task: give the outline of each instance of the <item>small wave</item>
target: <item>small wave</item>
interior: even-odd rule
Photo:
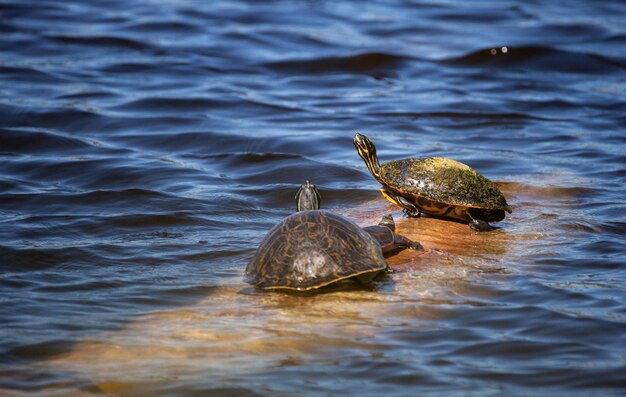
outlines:
[[[235,159],[236,163],[242,164],[251,163],[259,163],[267,161],[276,161],[288,159],[300,159],[303,157],[297,154],[285,153],[275,153],[277,152],[263,153],[243,152],[241,153],[219,153],[213,154],[206,156],[206,158],[225,159]]]
[[[596,255],[600,258],[605,258],[612,257],[620,259],[623,258],[623,254],[626,247],[624,243],[621,241],[603,239],[598,241],[592,241],[581,245],[581,251],[587,253],[592,253]]]
[[[5,209],[19,211],[29,211],[31,217],[23,219],[24,224],[42,222],[46,220],[38,209],[46,208],[44,214],[51,217],[48,221],[58,222],[55,216],[70,213],[78,219],[88,214],[90,220],[101,214],[113,213],[118,214],[133,213],[138,210],[148,212],[179,211],[181,207],[189,211],[200,211],[207,210],[206,203],[202,200],[191,197],[182,197],[153,190],[130,188],[132,189],[109,190],[98,190],[82,193],[69,194],[65,193],[7,194],[0,196],[0,203]]]
[[[69,13],[67,6],[60,4],[47,4],[43,3],[39,4],[35,7],[29,2],[3,2],[0,6],[0,11],[5,12],[14,17],[17,16],[21,16],[25,14],[32,18],[33,15],[42,16],[58,13]]]
[[[213,131],[189,131],[185,132],[160,133],[116,134],[115,141],[121,146],[169,153],[177,153],[181,158],[191,160],[203,160],[208,156],[231,155],[235,154],[240,155],[248,154],[252,156],[297,156],[301,155],[315,157],[325,153],[332,158],[337,153],[337,148],[352,148],[349,139],[345,137],[324,139],[324,145],[317,144],[319,139],[310,135],[302,136],[265,136],[261,134],[239,135],[235,133],[224,133]]]
[[[224,151],[236,151],[242,147],[242,142],[254,142],[260,138],[243,137],[235,134],[223,134],[215,132],[205,131],[190,131],[188,132],[169,133],[133,134],[128,133],[117,135],[115,139],[121,144],[131,147],[162,151],[169,153],[177,152],[187,158],[197,158],[197,156],[181,153],[187,152],[207,154]]]
[[[544,118],[524,113],[510,112],[496,112],[490,113],[471,111],[464,112],[452,111],[440,111],[438,112],[379,112],[369,113],[372,115],[383,117],[405,117],[418,119],[419,118],[439,118],[456,120],[484,119],[487,120],[493,119],[498,120],[549,120]]]
[[[558,228],[566,232],[570,232],[569,235],[574,235],[577,233],[588,233],[595,234],[603,232],[602,228],[590,223],[580,220],[566,220],[568,221],[563,221],[557,225]]]
[[[70,93],[65,93],[56,97],[56,99],[75,100],[96,99],[100,99],[115,98],[118,96],[112,92],[108,91],[101,90],[96,90],[92,91],[78,91]]]
[[[351,56],[322,58],[299,60],[292,60],[273,62],[264,65],[275,72],[300,74],[320,74],[337,72],[369,74],[378,72],[393,71],[399,69],[409,59],[406,57],[383,53],[365,53]]]
[[[16,180],[10,179],[5,176],[4,175],[3,179],[0,179],[0,193],[4,193],[3,194],[0,198],[9,192],[14,192],[19,191],[22,189],[24,189],[23,182]],[[0,152],[1,155],[3,153],[1,152]]]
[[[614,221],[610,222],[606,222],[600,225],[603,231],[620,236],[626,236],[626,222],[620,221]]]
[[[86,130],[93,131],[97,131],[113,120],[94,111],[66,107],[44,108],[5,106],[7,117],[10,121],[10,125],[19,126],[26,126],[48,130],[55,130],[73,132],[78,131],[82,132]]]
[[[28,247],[20,248],[16,247],[0,246],[0,257],[4,259],[0,264],[0,269],[3,272],[10,272],[15,271],[19,272],[43,270],[66,265],[70,263],[77,267],[86,262],[97,263],[101,258],[97,258],[87,249],[80,247],[65,246],[61,247],[46,248],[36,247]]]
[[[19,360],[44,360],[52,358],[71,351],[75,344],[75,341],[64,339],[53,339],[41,342],[29,344],[30,345],[20,345],[8,350],[5,354]]]
[[[6,66],[0,66],[0,75],[2,79],[7,79],[13,82],[28,82],[29,84],[40,83],[59,84],[68,82],[67,78],[63,78],[46,71],[39,70],[33,67],[28,68],[24,67]]]
[[[277,111],[286,112],[293,112],[300,109],[283,106],[279,104],[248,98],[231,95],[221,99],[211,98],[197,98],[157,97],[146,98],[135,100],[110,108],[111,110],[122,111],[129,111],[151,113],[168,113],[191,112],[204,113],[217,110],[235,112],[240,115],[244,113],[255,115],[264,115],[266,114],[275,115]]]
[[[511,194],[521,198],[531,198],[543,202],[555,200],[566,200],[582,198],[589,200],[597,196],[602,193],[601,190],[589,187],[575,186],[569,187],[547,186],[543,187],[514,182],[502,182],[500,184],[505,190]]]
[[[17,128],[13,129],[5,128],[0,128],[0,147],[3,152],[26,154],[41,153],[53,153],[57,154],[62,153],[73,152],[85,149],[93,145],[81,139],[42,129],[37,129]]]
[[[158,293],[150,293],[140,290],[129,293],[126,298],[127,303],[134,305],[148,306],[152,309],[158,307],[168,307],[172,305],[189,305],[206,298],[215,293],[218,287],[213,286],[206,286],[179,287],[174,287],[154,288]]]
[[[605,39],[604,41],[611,44],[615,44],[626,45],[626,34],[622,33],[618,33],[620,34],[615,34],[610,36],[606,38]]]
[[[580,23],[570,22],[572,23],[552,24],[539,26],[531,34],[531,36],[539,41],[553,40],[558,43],[562,38],[567,37],[567,40],[571,42],[576,41],[580,42],[591,41],[601,42],[609,38],[609,31],[604,27],[599,24],[584,23]]]
[[[97,47],[117,48],[127,50],[149,50],[154,48],[153,46],[143,42],[124,37],[110,36],[82,36],[60,35],[46,35],[45,38],[64,44],[85,46],[90,48]]]
[[[188,22],[176,21],[151,21],[149,22],[141,22],[133,24],[120,29],[124,31],[135,32],[155,33],[157,34],[170,33],[193,34],[202,32],[202,29],[198,26]]]
[[[302,182],[307,179],[315,180],[319,183],[325,183],[330,181],[360,178],[361,174],[352,168],[337,164],[318,161],[299,155],[284,153],[218,153],[207,157],[213,167],[242,183],[267,185],[289,183],[294,185],[293,193]]]
[[[534,69],[545,71],[552,71],[572,73],[605,73],[623,71],[626,66],[626,61],[593,54],[580,53],[539,46],[491,48],[479,50],[463,56],[441,61],[446,64],[462,66],[515,67]]]
[[[145,98],[132,101],[111,108],[111,110],[137,111],[154,112],[161,112],[165,111],[169,112],[190,111],[206,111],[217,108],[231,107],[235,105],[229,101],[205,98],[186,98],[164,97],[155,97],[153,98]]]
[[[140,74],[144,76],[148,74],[154,78],[158,76],[174,78],[191,78],[194,76],[201,78],[206,78],[208,73],[214,72],[217,73],[224,73],[224,70],[218,68],[214,65],[200,64],[189,64],[182,62],[161,63],[155,64],[140,62],[118,62],[116,61],[100,68],[99,71],[107,75],[115,74],[126,75],[131,75]]]
[[[157,232],[152,232],[135,235],[127,240],[136,240],[138,236],[140,240],[147,239],[175,239],[185,237],[182,234],[163,231],[164,228],[173,228],[182,227],[201,226],[208,229],[220,229],[222,226],[219,222],[215,224],[211,221],[206,220],[189,211],[177,211],[179,212],[159,213],[137,213],[103,217],[98,218],[98,227],[111,228],[118,231],[123,230],[131,230],[157,228]],[[243,206],[250,207],[244,203]],[[238,204],[233,201],[233,205]]]

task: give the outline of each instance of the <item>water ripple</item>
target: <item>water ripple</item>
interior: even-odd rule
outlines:
[[[544,71],[555,71],[569,73],[616,73],[622,71],[626,68],[626,62],[622,59],[592,54],[579,53],[540,46],[509,47],[495,49],[491,48],[479,50],[464,56],[447,60],[445,62],[453,65],[466,66],[510,67]]]
[[[624,4],[620,2],[512,2],[426,2],[380,1],[314,2],[186,1],[64,1],[4,0],[0,5],[0,286],[0,395],[17,395],[319,395],[400,396],[425,395],[478,396],[488,395],[613,396],[623,395],[626,278],[624,265],[626,223],[625,166]],[[369,289],[356,284],[318,294],[262,293],[243,282],[243,270],[268,230],[295,210],[295,190],[307,178],[320,188],[323,206],[366,226],[377,223],[383,214],[393,214],[398,232],[425,245],[425,252],[402,251],[387,259],[394,272],[376,280]],[[357,130],[374,139],[381,162],[414,156],[442,156],[462,161],[496,182],[515,210],[490,233],[473,233],[465,224],[427,217],[409,218],[379,194],[379,186],[351,143]]]
[[[379,74],[383,72],[390,72],[398,69],[407,61],[407,57],[384,53],[364,53],[356,55],[343,57],[324,58],[307,60],[288,60],[269,63],[264,65],[273,71],[281,73],[304,74],[339,73],[340,72],[361,74]]]

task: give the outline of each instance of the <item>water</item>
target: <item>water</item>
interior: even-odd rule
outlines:
[[[618,396],[626,391],[626,243],[625,157],[626,131],[626,5],[622,2],[379,1],[362,2],[274,1],[258,2],[5,0],[0,5],[0,394],[8,396],[201,396],[436,395],[461,396],[525,395],[558,396]],[[310,296],[258,292],[242,281],[243,270],[266,231],[293,211],[295,190],[307,178],[320,187],[324,206],[368,226],[388,212],[394,215],[400,232],[424,244],[427,253],[403,252],[388,260],[397,271],[368,290],[351,289]],[[378,186],[350,143],[357,130],[375,140],[382,161],[420,155],[447,156],[471,165],[500,185],[515,211],[491,233],[471,233],[465,225],[429,218],[407,219],[377,193]]]

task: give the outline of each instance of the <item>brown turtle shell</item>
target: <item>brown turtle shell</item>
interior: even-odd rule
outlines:
[[[386,269],[387,265],[379,244],[366,232],[353,222],[339,215],[323,210],[313,210],[294,213],[275,226],[267,233],[245,271],[246,280],[256,287],[264,289],[287,289],[304,291],[322,287],[335,282],[353,277],[373,278],[379,272]]]

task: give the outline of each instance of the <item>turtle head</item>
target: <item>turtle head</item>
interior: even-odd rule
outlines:
[[[388,227],[390,230],[395,232],[395,223],[391,214],[389,214],[387,215],[382,217],[382,218],[378,225]]]
[[[317,210],[320,208],[321,200],[321,196],[316,186],[307,180],[300,187],[295,196],[296,200],[296,211]]]
[[[364,161],[370,172],[376,179],[380,181],[380,166],[376,152],[376,148],[372,141],[365,136],[359,133],[356,133],[353,140],[354,145],[359,155]]]

